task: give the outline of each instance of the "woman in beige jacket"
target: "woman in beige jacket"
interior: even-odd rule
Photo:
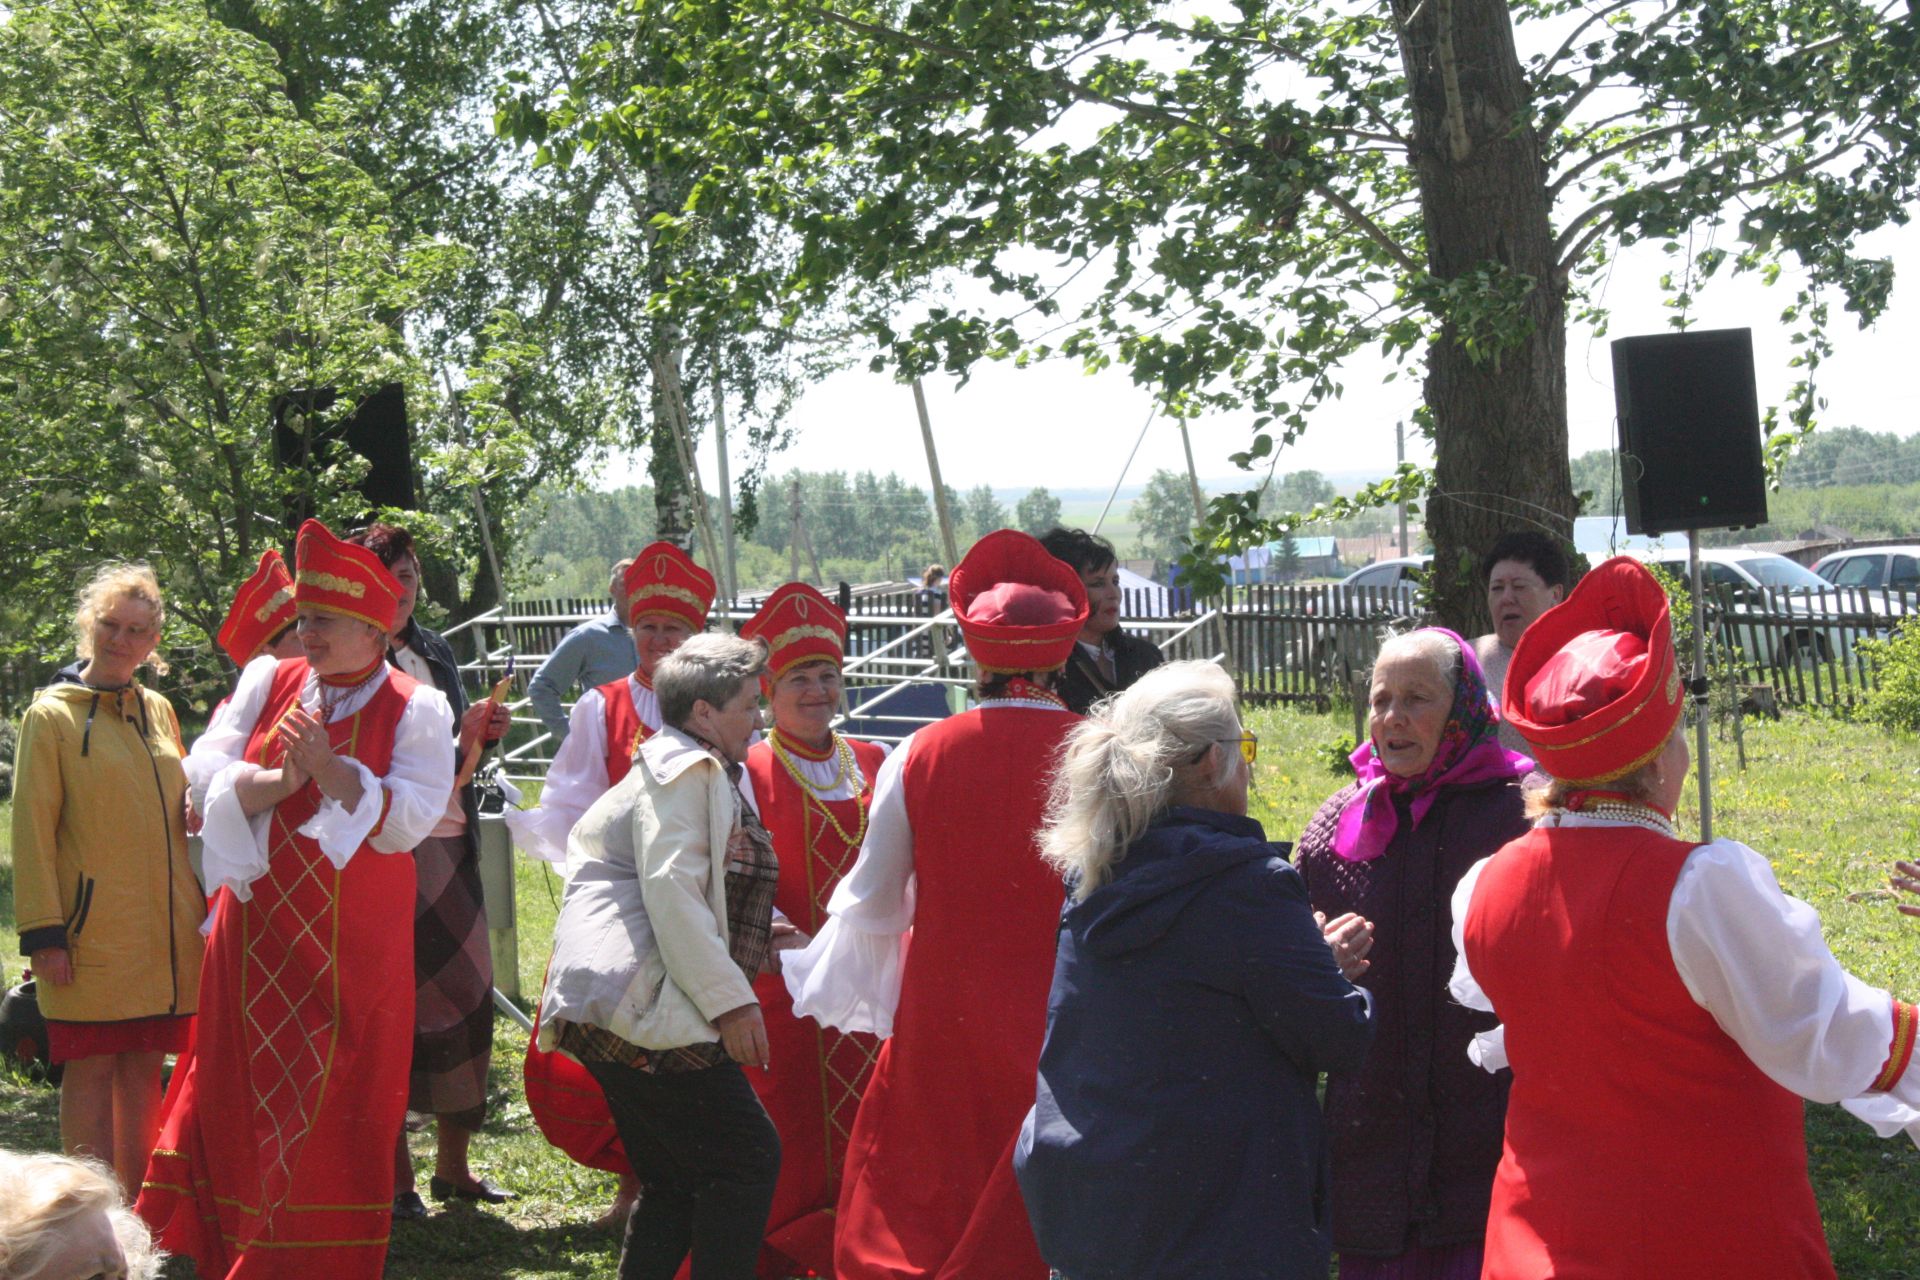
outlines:
[[[138,684],[134,673],[153,658],[165,616],[158,582],[145,564],[109,564],[80,592],[74,625],[80,660],[36,696],[21,722],[12,822],[17,926],[48,1024],[50,1060],[64,1064],[60,1124],[64,1149],[111,1163],[130,1197],[137,1192],[157,1128],[162,1059],[184,1049],[198,994],[205,901],[190,867],[186,843],[183,753],[176,715],[165,697]]]
[[[664,727],[642,745],[633,769],[589,808],[571,831],[567,859],[573,870],[560,914],[541,1012],[540,1047],[577,1058],[602,1086],[623,1146],[645,1189],[626,1226],[620,1280],[670,1280],[690,1253],[698,1277],[752,1279],[778,1173],[780,1140],[741,1068],[768,1066],[766,1031],[751,979],[774,966],[773,902],[779,872],[771,841],[738,790],[742,762],[759,724],[758,679],[765,669],[765,649],[757,643],[719,634],[692,637],[659,664],[653,677]]]

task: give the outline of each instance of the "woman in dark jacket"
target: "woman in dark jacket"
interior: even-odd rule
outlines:
[[[1130,634],[1120,626],[1122,599],[1116,553],[1111,542],[1082,530],[1056,527],[1039,539],[1050,554],[1075,569],[1088,595],[1089,613],[1072,656],[1056,678],[1054,688],[1072,711],[1084,715],[1099,698],[1127,689],[1164,660],[1161,650],[1150,640]]]
[[[1074,731],[1058,775],[1043,850],[1072,886],[1060,937],[1036,1102],[1018,1138],[1013,1161],[1042,1255],[1067,1280],[1232,1277],[1242,1280],[1325,1279],[1330,1251],[1324,1141],[1315,1088],[1321,1071],[1357,1069],[1373,1035],[1369,1001],[1343,977],[1336,957],[1363,928],[1322,937],[1298,876],[1244,810],[1254,740],[1238,724],[1231,678],[1209,663],[1175,663],[1153,672]]]
[[[1467,1042],[1496,1021],[1452,1001],[1446,988],[1454,963],[1449,899],[1467,869],[1528,829],[1519,782],[1533,762],[1499,745],[1496,716],[1474,649],[1450,631],[1433,627],[1397,637],[1382,647],[1369,687],[1370,734],[1352,758],[1359,778],[1326,800],[1301,837],[1295,858],[1315,909],[1329,917],[1354,912],[1373,922],[1375,933],[1362,984],[1374,997],[1380,1026],[1374,1051],[1361,1068],[1332,1074],[1324,1101],[1333,1142],[1334,1234],[1343,1280],[1477,1280],[1494,1171],[1500,1160],[1509,1074],[1489,1075],[1467,1059]]]

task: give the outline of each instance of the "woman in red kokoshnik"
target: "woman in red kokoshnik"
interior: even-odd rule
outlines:
[[[716,592],[715,579],[672,543],[654,542],[641,551],[624,573],[628,625],[636,649],[637,669],[631,674],[586,692],[569,714],[569,731],[545,777],[536,808],[509,812],[506,819],[519,847],[532,856],[564,866],[568,835],[586,809],[629,771],[639,745],[660,729],[659,705],[651,684],[655,666],[691,635],[703,631]]]
[[[739,634],[768,644],[770,732],[747,753],[744,791],[770,834],[782,868],[775,903],[776,950],[804,945],[823,926],[830,896],[857,856],[867,828],[869,801],[887,748],[839,735],[830,726],[840,707],[846,624],[840,609],[811,586],[792,582],[776,589]],[[761,1257],[760,1275],[778,1280],[800,1273],[833,1274],[834,1215],[850,1131],[879,1046],[872,1035],[843,1032],[794,1015],[787,988],[776,970],[753,983],[766,1022],[771,1068],[748,1076],[780,1135],[784,1155]]]
[[[1003,529],[980,540],[951,576],[951,600],[971,660],[980,668],[980,707],[912,733],[879,769],[862,852],[829,901],[830,918],[806,950],[786,953],[783,968],[796,1013],[837,1029],[886,1037],[851,1133],[839,1202],[833,1274],[843,1280],[937,1277],[947,1280],[1044,1280],[1046,1274],[1013,1173],[1011,1152],[1034,1094],[1064,888],[1039,857],[1036,838],[1059,745],[1078,719],[1051,690],[1052,674],[1066,662],[1088,613],[1080,576],[1025,534]]]
[[[638,667],[633,673],[586,692],[570,712],[568,734],[545,777],[538,804],[532,810],[510,810],[505,818],[519,848],[531,856],[559,865],[566,874],[568,835],[587,808],[629,772],[640,745],[660,730],[660,711],[651,680],[658,663],[692,635],[704,631],[716,590],[715,579],[676,545],[657,541],[641,550],[623,574],[627,624],[634,642]],[[599,1220],[602,1225],[621,1228],[638,1188],[600,1087],[584,1067],[564,1056],[539,1050],[537,1032],[530,1040],[523,1073],[529,1109],[547,1140],[576,1162],[621,1176],[617,1201]]]
[[[314,520],[298,534],[293,592],[306,659],[255,658],[195,750],[207,779],[203,831],[205,883],[217,895],[193,1045],[177,1066],[164,1106],[162,1129],[138,1206],[167,1251],[191,1256],[202,1279],[325,1275],[330,1280],[372,1280],[382,1273],[390,1228],[393,1147],[403,1119],[412,1039],[412,850],[445,811],[453,780],[453,717],[442,694],[389,667],[383,659],[401,588],[370,551],[344,544]]]
[[[1920,1072],[1913,1068],[1916,1009],[1846,974],[1827,950],[1814,910],[1782,893],[1765,858],[1730,838],[1699,845],[1678,837],[1672,819],[1690,768],[1682,717],[1684,698],[1664,591],[1636,560],[1607,560],[1525,632],[1509,660],[1502,707],[1552,783],[1530,797],[1536,827],[1466,873],[1454,894],[1455,997],[1500,1016],[1503,1026],[1478,1038],[1473,1054],[1489,1071],[1510,1063],[1513,1079],[1486,1240],[1485,1280],[1581,1276],[1642,1280],[1669,1276],[1822,1280],[1835,1276],[1808,1176],[1802,1098],[1842,1103],[1887,1136],[1904,1123],[1920,1143]]]

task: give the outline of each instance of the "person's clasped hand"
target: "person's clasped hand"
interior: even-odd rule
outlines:
[[[770,935],[771,942],[769,954],[763,972],[779,975],[783,972],[782,952],[803,949],[811,942],[812,937],[783,917],[774,919],[771,924]]]
[[[770,1066],[770,1052],[763,1015],[759,1004],[746,1004],[715,1017],[714,1024],[720,1034],[722,1046],[735,1062],[765,1069]]]
[[[1343,976],[1350,982],[1365,973],[1371,964],[1367,958],[1374,941],[1374,927],[1371,922],[1354,913],[1345,913],[1329,921],[1322,912],[1315,911],[1314,916]]]

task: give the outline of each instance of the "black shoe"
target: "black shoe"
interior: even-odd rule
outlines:
[[[436,1175],[430,1178],[430,1193],[435,1201],[442,1202],[452,1199],[457,1199],[494,1204],[502,1203],[515,1198],[514,1194],[497,1187],[483,1179],[477,1179],[472,1187],[458,1186]]]
[[[392,1218],[396,1221],[424,1219],[428,1213],[427,1207],[416,1190],[408,1190],[394,1195],[392,1209]]]

